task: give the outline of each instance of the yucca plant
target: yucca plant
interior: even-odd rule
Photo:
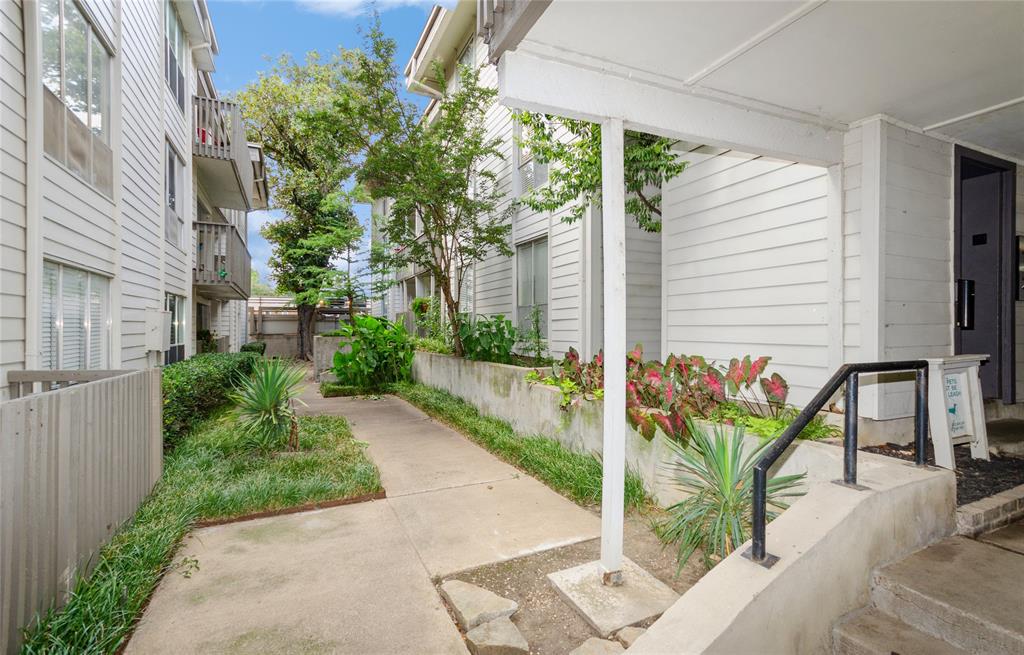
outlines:
[[[675,457],[666,467],[673,472],[674,484],[689,496],[667,509],[669,517],[657,525],[657,531],[664,543],[677,545],[679,568],[683,567],[696,550],[701,550],[704,565],[710,569],[748,539],[751,531],[753,499],[753,469],[763,451],[772,441],[764,442],[744,453],[743,427],[737,426],[728,434],[724,426],[715,423],[712,429],[687,417],[688,446],[670,439],[666,440]],[[797,474],[770,478],[767,483],[767,517],[769,521],[789,505],[786,498],[804,495],[798,488],[806,475]]]
[[[257,362],[251,375],[239,378],[229,397],[235,404],[234,415],[248,445],[257,450],[266,451],[278,448],[287,440],[290,449],[298,449],[296,423],[293,405],[301,391],[301,384],[305,376],[304,368],[286,360],[280,359],[262,359]]]

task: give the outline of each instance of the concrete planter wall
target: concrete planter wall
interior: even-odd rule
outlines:
[[[313,339],[313,360],[315,381],[319,382],[324,381],[332,381],[334,378],[330,371],[333,366],[333,358],[335,353],[340,348],[344,348],[346,352],[350,346],[347,343],[342,345],[342,338],[337,336],[327,336],[315,335]]]
[[[516,431],[525,434],[540,434],[557,440],[567,447],[580,452],[602,453],[603,441],[603,402],[598,400],[586,401],[566,411],[560,408],[561,394],[556,388],[539,384],[530,384],[524,379],[530,368],[467,360],[447,355],[417,352],[413,362],[413,378],[418,382],[447,391],[474,405],[482,414],[496,417],[509,422]],[[682,495],[671,482],[670,472],[665,466],[674,458],[665,437],[660,432],[650,442],[627,426],[626,439],[627,465],[639,475],[660,504],[667,506],[681,499]],[[815,460],[827,459],[830,463],[841,462],[842,451],[830,445],[796,442],[781,459],[777,467],[782,473],[799,472],[812,468]],[[747,446],[752,448],[760,443],[758,436],[747,436]],[[830,466],[828,475],[835,477],[839,474]]]

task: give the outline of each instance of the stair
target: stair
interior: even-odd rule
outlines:
[[[834,628],[834,653],[844,655],[878,654],[923,655],[970,652],[980,653],[1024,655],[1024,555],[993,545],[962,537],[952,537],[875,572],[872,582],[871,606],[845,616]]]
[[[836,627],[834,638],[834,655],[841,655],[932,655],[963,655],[965,651],[917,630],[893,617],[870,606],[851,615]]]

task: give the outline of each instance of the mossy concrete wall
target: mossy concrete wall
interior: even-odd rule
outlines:
[[[347,343],[342,344],[342,337],[315,335],[313,339],[313,353],[314,379],[318,382],[325,381],[332,381],[333,377],[329,380],[323,376],[332,374],[329,373],[333,366],[333,359],[334,355],[340,348],[347,352],[350,347]]]

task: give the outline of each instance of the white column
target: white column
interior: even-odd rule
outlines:
[[[604,286],[604,393],[601,563],[606,584],[620,584],[622,571],[626,418],[625,412],[626,345],[625,340],[626,321],[625,310],[626,281],[625,276],[625,212],[623,123],[621,119],[608,119],[602,123],[602,229]]]

